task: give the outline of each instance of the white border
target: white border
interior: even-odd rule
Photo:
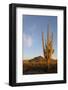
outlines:
[[[17,8],[16,11],[16,41],[17,39],[16,44],[16,52],[17,50],[16,59],[16,82],[18,83],[29,82],[44,81],[52,81],[59,80],[63,80],[63,10],[54,10],[44,9],[46,10],[42,9],[37,9],[23,8]],[[22,55],[22,44],[23,46],[22,41],[22,35],[23,31],[21,30],[23,30],[22,26],[23,24],[22,19],[23,21],[22,17],[23,19],[23,14],[34,15],[44,15],[55,16],[59,17],[57,19],[57,32],[58,30],[57,34],[58,36],[57,37],[58,45],[57,43],[58,51],[57,49],[58,53],[57,51],[58,61],[58,73],[56,74],[46,74],[32,75],[22,75],[22,58],[23,60]]]

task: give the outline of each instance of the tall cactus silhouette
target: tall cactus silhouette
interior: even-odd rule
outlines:
[[[53,49],[53,32],[50,31],[51,28],[50,28],[50,24],[48,24],[48,28],[47,28],[47,39],[46,42],[44,42],[45,40],[44,40],[44,32],[42,32],[42,47],[43,47],[43,54],[44,54],[44,57],[47,62],[47,64],[49,69],[49,65],[51,64],[51,57],[54,52],[54,49]],[[45,43],[45,44],[44,44]]]

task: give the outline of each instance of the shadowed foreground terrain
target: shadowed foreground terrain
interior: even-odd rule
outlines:
[[[23,73],[24,75],[35,74],[42,74],[53,73],[57,73],[57,60],[52,60],[54,59],[49,60],[52,62],[49,64],[47,64],[47,60],[46,60],[41,56],[37,56],[39,57],[36,57],[30,60],[23,60]]]

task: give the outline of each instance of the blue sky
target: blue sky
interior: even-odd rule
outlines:
[[[24,58],[31,58],[42,55],[43,54],[42,43],[42,32],[44,32],[44,38],[46,41],[47,33],[48,23],[50,23],[50,26],[51,30],[49,31],[53,32],[53,47],[55,52],[54,53],[56,57],[57,55],[57,17],[55,16],[39,16],[35,15],[37,16],[28,15],[24,15],[22,20],[23,22],[23,36],[24,40],[23,38],[24,46],[23,52],[24,54]]]

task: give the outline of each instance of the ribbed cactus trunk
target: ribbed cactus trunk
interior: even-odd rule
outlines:
[[[42,32],[42,41],[43,53],[44,59],[45,57],[45,48],[44,45],[45,47],[44,42],[44,32]]]
[[[53,44],[52,46],[53,40],[53,33],[50,32],[50,28],[51,30],[50,25],[51,24],[48,24],[48,28],[47,39],[47,51],[48,63],[48,70],[50,67],[51,61],[51,57],[53,53]]]

